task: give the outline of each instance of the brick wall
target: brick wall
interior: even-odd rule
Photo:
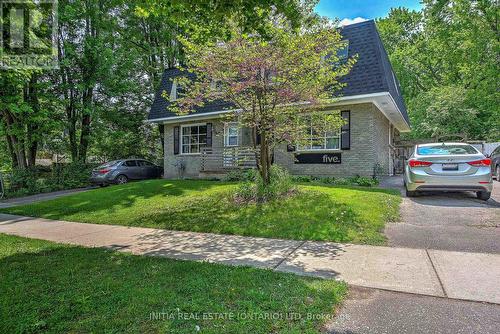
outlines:
[[[164,178],[178,178],[181,176],[177,167],[175,167],[176,162],[183,161],[186,167],[183,177],[191,177],[195,178],[199,177],[200,165],[200,155],[181,155],[183,154],[174,155],[174,127],[182,125],[205,123],[206,122],[212,123],[213,131],[212,145],[215,147],[223,147],[224,123],[219,119],[212,119],[204,121],[196,121],[173,124],[165,124],[165,134],[164,141],[165,145],[164,168]]]
[[[376,153],[376,163],[380,164],[382,175],[389,175],[389,162],[390,156],[389,135],[390,123],[388,119],[374,106],[374,122],[373,126],[374,132],[374,149]]]
[[[377,152],[374,147],[375,145],[374,141],[375,133],[379,132],[380,122],[375,122],[375,113],[380,113],[372,103],[342,106],[341,110],[350,110],[351,124],[351,145],[350,150],[345,150],[339,151],[341,154],[341,164],[294,164],[294,154],[286,151],[286,146],[280,147],[275,153],[275,162],[280,165],[286,168],[294,175],[308,175],[323,176],[346,177],[357,175],[366,176],[371,176],[373,173],[373,168],[376,161],[376,156]]]
[[[371,103],[343,106],[341,110],[351,110],[351,149],[340,151],[342,155],[342,164],[294,164],[294,153],[286,151],[286,144],[275,150],[275,163],[287,168],[293,175],[307,175],[324,176],[347,177],[356,175],[371,176],[376,163],[380,164],[384,170],[384,175],[389,173],[389,122],[381,112]],[[200,163],[200,155],[173,155],[173,127],[181,124],[166,124],[165,129],[165,143],[164,172],[165,178],[179,178],[179,173],[175,166],[176,161],[184,161],[186,168],[183,177],[199,177]],[[213,147],[223,147],[224,124],[219,118],[206,121],[212,123],[214,131],[213,142]],[[249,131],[243,129],[240,133],[242,137],[240,142],[244,145],[249,145]],[[203,123],[202,121],[183,122],[182,124]]]

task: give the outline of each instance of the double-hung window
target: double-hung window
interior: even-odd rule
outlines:
[[[239,144],[239,127],[238,123],[234,122],[230,122],[232,123],[226,123],[224,129],[224,146],[229,147],[234,146],[238,146]]]
[[[201,149],[206,146],[207,142],[207,124],[194,124],[192,125],[185,125],[181,127],[181,150],[182,154],[195,154],[200,153]]]

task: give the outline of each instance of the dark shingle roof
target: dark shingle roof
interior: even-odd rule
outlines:
[[[373,20],[363,22],[343,27],[341,33],[344,39],[349,40],[349,57],[358,54],[358,59],[356,63],[349,74],[342,78],[342,82],[346,83],[346,87],[337,95],[342,96],[352,96],[382,92],[389,92],[395,101],[403,116],[409,125],[409,120],[398,82],[394,74],[387,54],[385,50]],[[169,102],[161,96],[163,91],[170,93],[173,78],[180,75],[181,71],[177,69],[168,69],[164,71],[160,86],[156,95],[148,117],[149,120],[172,117],[177,115],[167,109]],[[193,113],[209,113],[231,108],[231,104],[220,101],[216,101],[205,105],[196,109]]]

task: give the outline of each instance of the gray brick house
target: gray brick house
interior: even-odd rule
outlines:
[[[348,122],[337,135],[330,137],[325,134],[323,140],[311,142],[309,147],[294,148],[284,145],[274,151],[274,162],[286,168],[294,175],[305,175],[347,177],[356,175],[367,176],[373,175],[375,168],[379,174],[391,175],[394,169],[394,140],[402,133],[410,130],[408,116],[398,83],[373,20],[343,27],[341,33],[348,46],[346,54],[350,56],[358,54],[358,60],[349,74],[342,79],[346,84],[333,105],[325,107],[334,110],[341,110],[343,116]],[[176,98],[177,88],[173,79],[181,74],[178,69],[169,69],[164,72],[161,83],[148,117],[149,122],[163,124],[165,153],[164,160],[164,174],[166,178],[189,177],[210,177],[219,176],[235,168],[252,168],[255,163],[251,147],[253,131],[240,127],[236,121],[228,121],[227,115],[233,113],[230,105],[222,101],[208,103],[187,115],[179,116],[168,109],[170,101]],[[163,91],[170,95],[169,100],[162,97]]]

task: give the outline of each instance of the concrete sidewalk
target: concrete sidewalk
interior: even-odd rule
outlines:
[[[500,254],[468,253],[419,249],[383,247],[304,241],[283,240],[162,230],[147,228],[78,223],[0,214],[0,233],[93,247],[103,247],[142,255],[161,256],[178,259],[214,262],[235,265],[246,265],[280,271],[326,278],[341,279],[352,285],[425,295],[500,304]]]

